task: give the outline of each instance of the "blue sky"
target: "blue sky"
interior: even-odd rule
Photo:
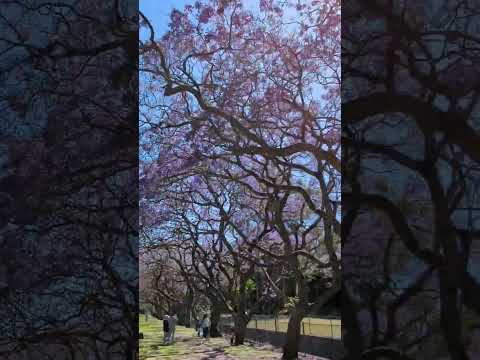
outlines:
[[[169,19],[169,15],[174,8],[181,9],[187,4],[193,3],[193,0],[139,0],[139,8],[142,13],[149,19],[152,24],[156,33],[156,37],[158,37],[162,34],[165,33],[168,27]],[[140,38],[144,38],[149,32],[143,29],[140,33]]]
[[[155,31],[157,39],[168,30],[169,17],[171,11],[175,8],[183,11],[184,6],[188,4],[194,4],[196,0],[139,0],[139,9],[150,21]],[[246,8],[258,10],[258,0],[244,0],[242,4]],[[142,29],[140,33],[140,38],[143,39],[149,35],[147,30]]]

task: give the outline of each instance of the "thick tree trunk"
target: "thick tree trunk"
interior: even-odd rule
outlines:
[[[222,335],[221,334],[219,330],[220,314],[221,316],[220,310],[220,306],[217,304],[213,303],[212,306],[211,319],[210,317],[211,322],[210,337],[214,338],[215,337],[219,337]]]
[[[161,305],[154,303],[153,305],[152,314],[155,318],[160,319],[161,319],[164,313],[164,310]]]
[[[248,321],[248,320],[246,316],[238,315],[234,315],[234,345],[240,345],[244,344],[244,343]]]
[[[446,270],[440,270],[440,284],[441,306],[441,319],[444,337],[447,344],[449,353],[452,360],[469,360],[462,341],[461,316],[459,310],[460,306],[459,305],[458,286],[455,282],[455,278],[450,274],[454,269],[450,268]]]
[[[193,304],[193,292],[188,290],[186,300],[185,299],[185,304],[184,323],[185,327],[190,328],[191,326],[191,316]]]
[[[437,181],[429,181],[432,191],[432,200],[437,205],[435,214],[436,220],[435,226],[436,232],[436,236],[441,242],[445,256],[445,267],[439,268],[441,316],[441,321],[445,340],[448,346],[448,351],[452,360],[468,360],[469,358],[465,349],[462,337],[462,322],[460,290],[459,286],[460,280],[463,277],[462,272],[466,272],[466,262],[461,249],[458,245],[458,240],[454,231],[452,230],[453,226],[450,222],[450,214],[447,210],[448,206],[447,200],[443,195],[441,184]]]
[[[286,338],[286,342],[283,348],[283,360],[293,360],[298,358],[298,356],[300,337],[301,323],[303,319],[305,313],[303,305],[299,305],[291,312],[289,320]]]
[[[343,342],[347,351],[347,355],[346,360],[354,360],[358,358],[358,354],[362,354],[364,346],[362,334],[353,302],[348,292],[344,287],[342,294],[343,298],[342,311],[342,321],[343,329],[348,329],[348,332],[343,334]]]
[[[306,313],[308,306],[308,298],[309,290],[306,282],[299,268],[298,258],[295,256],[289,257],[289,267],[295,273],[296,287],[296,294],[298,301],[290,314],[287,331],[286,340],[283,350],[283,360],[294,360],[298,358],[299,345],[300,341],[300,337],[301,323]],[[285,252],[289,253],[291,250],[286,242],[286,248]]]

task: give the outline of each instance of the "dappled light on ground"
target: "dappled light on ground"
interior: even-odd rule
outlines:
[[[277,349],[273,349],[270,345],[258,346],[243,345],[239,346],[231,346],[226,338],[213,338],[206,340],[198,337],[195,330],[178,326],[176,330],[176,336],[175,343],[171,345],[164,345],[163,340],[162,321],[151,317],[146,323],[142,316],[140,322],[140,332],[142,332],[144,337],[140,342],[139,348],[140,356],[140,360],[206,360],[210,359],[221,360],[272,360],[281,359],[281,352]],[[298,359],[307,360],[327,360],[322,358],[309,355],[303,355]]]

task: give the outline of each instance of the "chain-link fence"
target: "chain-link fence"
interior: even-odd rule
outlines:
[[[341,339],[341,319],[331,317],[305,317],[301,324],[301,335],[305,335],[333,339]],[[278,316],[258,315],[254,315],[248,324],[246,328],[261,330],[265,330],[275,332],[286,332],[288,327],[288,316]],[[233,326],[233,318],[229,315],[222,315],[221,321],[221,325],[226,326]]]

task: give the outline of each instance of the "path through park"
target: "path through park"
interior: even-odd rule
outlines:
[[[143,334],[144,338],[140,341],[139,352],[140,350],[140,360],[249,360],[277,360],[281,359],[281,353],[278,349],[274,349],[268,345],[256,346],[251,345],[231,346],[226,338],[218,338],[206,340],[198,337],[194,330],[179,326],[177,327],[175,343],[171,345],[163,345],[163,337],[162,324],[160,320],[151,317],[147,322],[141,316],[140,325],[140,330]],[[298,360],[328,360],[321,358],[309,355],[302,355]]]

